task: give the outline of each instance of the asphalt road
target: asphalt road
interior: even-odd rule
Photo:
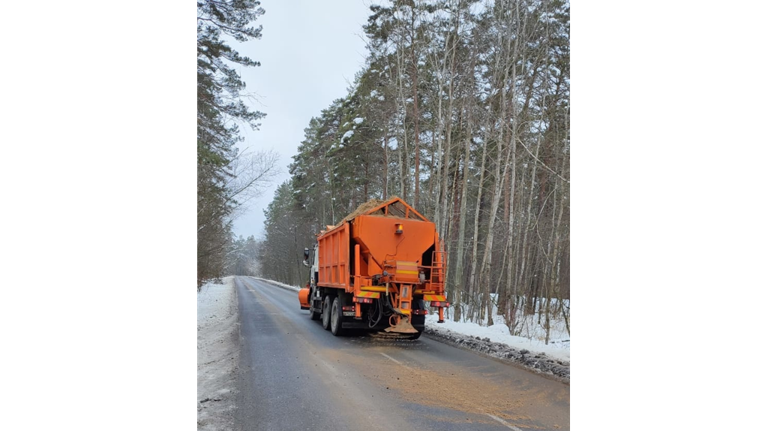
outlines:
[[[361,333],[337,338],[310,319],[308,311],[300,309],[296,293],[247,277],[235,277],[239,303],[241,351],[237,401],[236,420],[241,430],[373,430],[412,429],[435,430],[565,430],[570,428],[570,386],[515,367],[422,337],[415,341],[380,341]]]

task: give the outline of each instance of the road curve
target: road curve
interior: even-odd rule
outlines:
[[[240,430],[382,430],[387,429],[462,430],[566,430],[570,428],[570,393],[568,385],[424,337],[415,341],[391,341],[377,340],[363,334],[335,337],[317,322],[310,319],[306,310],[300,310],[296,293],[247,277],[235,277],[240,317],[240,357],[236,420]]]

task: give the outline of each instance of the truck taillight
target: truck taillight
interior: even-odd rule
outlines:
[[[354,311],[355,309],[355,307],[353,306],[343,306],[342,309],[344,311]]]
[[[396,234],[402,234],[403,232],[403,224],[396,224]]]
[[[362,303],[371,303],[373,302],[373,298],[361,297],[354,297],[353,302]]]
[[[416,315],[427,315],[428,313],[428,311],[426,310],[412,310],[413,314]]]
[[[448,302],[444,301],[431,301],[431,304],[429,304],[433,307],[450,307],[450,305]]]

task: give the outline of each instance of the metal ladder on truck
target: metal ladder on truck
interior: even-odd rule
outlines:
[[[439,251],[435,250],[432,254],[432,261],[430,281],[431,287],[434,292],[444,292],[444,287],[445,283],[444,276],[444,258],[445,252],[442,250]]]

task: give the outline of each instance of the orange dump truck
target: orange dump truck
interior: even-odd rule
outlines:
[[[428,306],[438,310],[440,324],[444,317],[444,308],[449,306],[444,295],[445,283],[444,251],[434,224],[398,197],[384,201],[370,201],[362,205],[339,224],[319,233],[310,265],[310,251],[305,248],[305,264],[311,267],[309,284],[298,293],[301,309],[308,309],[312,320],[322,320],[323,327],[338,335],[351,328],[379,331],[382,335],[400,338],[418,338],[423,330]]]

